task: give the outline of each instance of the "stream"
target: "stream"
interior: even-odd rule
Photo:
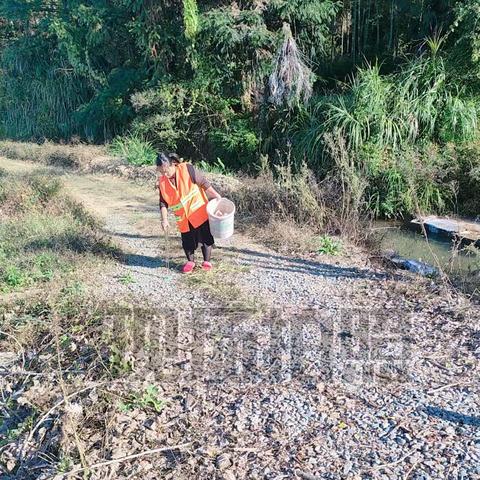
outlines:
[[[464,245],[460,246],[456,246],[453,240],[445,237],[432,234],[428,234],[428,242],[423,234],[412,228],[409,224],[396,221],[378,221],[373,224],[373,230],[380,240],[382,251],[394,251],[402,257],[419,261],[436,267],[440,266],[443,270],[448,271],[452,269],[458,272],[471,272],[480,269],[480,249]]]

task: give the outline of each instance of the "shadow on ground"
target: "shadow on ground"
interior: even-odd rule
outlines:
[[[444,409],[439,407],[427,406],[424,410],[428,415],[442,419],[447,421],[464,425],[468,425],[476,427],[480,427],[480,417],[477,416],[467,415]]]
[[[123,253],[120,260],[122,264],[130,266],[148,268],[154,269],[161,268],[166,268],[167,266],[165,258],[160,256],[153,256],[137,254],[127,253]],[[169,260],[169,268],[174,271],[179,270],[183,263],[176,258],[174,260],[173,258]]]
[[[321,277],[364,279],[379,281],[389,279],[398,277],[391,274],[374,272],[370,270],[353,267],[344,267],[298,258],[293,258],[280,255],[276,255],[268,254],[248,249],[241,249],[233,247],[215,247],[222,252],[226,252],[231,259],[236,259],[243,265],[271,271],[285,271]],[[123,263],[130,266],[136,266],[155,269],[161,267],[165,267],[165,259],[160,256],[152,256],[128,253],[123,255]],[[130,238],[144,239],[153,237],[124,233],[115,235]],[[175,268],[179,266],[176,261],[171,259],[171,267]]]
[[[394,278],[391,274],[374,272],[370,270],[353,267],[344,267],[322,263],[310,260],[269,254],[248,249],[241,249],[234,247],[216,247],[221,250],[231,253],[231,257],[237,256],[241,263],[245,265],[252,266],[266,270],[277,271],[285,271],[305,274],[322,277],[334,277],[377,280],[376,281]]]
[[[134,239],[158,239],[161,237],[158,235],[144,235],[140,234],[122,233],[115,232],[111,230],[105,229],[103,230],[105,234],[109,235],[113,237],[129,238]]]

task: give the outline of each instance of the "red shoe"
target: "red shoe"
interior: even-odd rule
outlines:
[[[182,271],[184,273],[192,273],[193,270],[195,266],[195,262],[189,261],[183,266]]]
[[[202,269],[205,271],[210,271],[212,268],[213,267],[211,263],[206,261],[205,260],[202,264]]]

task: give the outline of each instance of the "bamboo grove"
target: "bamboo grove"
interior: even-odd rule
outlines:
[[[295,172],[307,164],[321,181],[346,168],[339,160],[338,148],[346,149],[355,177],[365,179],[364,208],[376,216],[400,216],[419,207],[426,211],[451,210],[460,206],[462,213],[479,214],[480,148],[477,144],[480,74],[480,0],[242,0],[236,1],[202,0],[0,0],[1,62],[0,95],[1,137],[28,140],[112,142],[126,149],[135,144],[143,151],[152,148],[176,149],[191,158],[224,164],[230,168],[255,172],[261,164],[290,165]]]

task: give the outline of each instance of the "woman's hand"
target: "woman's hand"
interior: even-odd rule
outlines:
[[[168,231],[169,227],[168,216],[168,212],[166,207],[164,206],[166,205],[161,205],[160,209],[161,219],[161,225],[164,232]]]

